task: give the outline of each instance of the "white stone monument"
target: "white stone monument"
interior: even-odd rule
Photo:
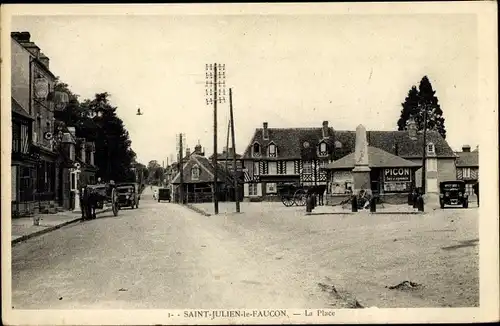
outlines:
[[[354,194],[358,194],[359,191],[363,189],[369,193],[371,193],[371,188],[370,171],[368,155],[368,145],[365,126],[360,125],[356,128],[355,151],[355,166],[352,171],[354,184],[353,185],[353,190]]]

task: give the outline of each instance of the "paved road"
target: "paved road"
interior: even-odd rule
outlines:
[[[124,308],[160,308],[164,309],[197,308],[258,308],[279,307],[297,308],[326,307],[328,302],[319,288],[304,283],[294,269],[283,270],[280,264],[272,264],[277,257],[260,252],[249,251],[242,240],[221,224],[175,204],[154,202],[148,190],[142,197],[139,209],[123,209],[117,217],[107,214],[95,220],[60,229],[38,238],[31,239],[14,247],[12,268],[13,280],[13,307],[21,309],[37,308],[42,309],[86,308],[101,309]]]
[[[354,307],[357,299],[363,306],[394,307],[461,307],[479,305],[477,208],[441,210],[425,215],[333,215],[308,216],[291,214],[257,205],[245,207],[247,212],[206,217],[175,204],[154,202],[148,188],[138,210],[123,209],[117,217],[108,214],[97,219],[61,229],[13,247],[13,307],[18,308],[89,308],[100,309],[123,308],[152,308],[171,309],[194,308],[259,308],[282,307],[291,308]],[[417,289],[390,290],[386,288],[407,280],[423,284]],[[332,293],[332,284],[338,293]]]

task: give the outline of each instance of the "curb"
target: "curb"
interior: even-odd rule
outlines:
[[[200,209],[189,204],[184,204],[186,205],[179,204],[180,206],[185,207],[195,212],[207,217],[211,216],[212,215]]]
[[[68,225],[71,224],[81,221],[83,219],[80,217],[74,219],[57,225],[51,226],[41,230],[25,235],[22,236],[13,240],[11,240],[11,245],[15,245],[16,244],[27,240],[33,238],[50,232]],[[103,213],[108,212],[108,210],[106,210],[96,213],[96,215]]]

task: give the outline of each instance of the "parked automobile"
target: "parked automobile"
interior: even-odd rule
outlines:
[[[139,188],[138,184],[134,183],[122,183],[117,186],[118,198],[118,202],[121,207],[130,207],[133,209],[139,207],[140,196],[139,192]]]
[[[466,191],[465,181],[456,181],[446,181],[440,183],[440,204],[441,208],[445,208],[445,205],[463,206],[463,208],[468,208],[468,195]]]
[[[160,188],[158,192],[158,202],[160,202],[162,200],[170,202],[171,200],[171,190],[168,188]]]

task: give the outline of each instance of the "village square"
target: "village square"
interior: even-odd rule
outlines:
[[[360,308],[479,307],[479,144],[472,127],[468,130],[454,116],[460,111],[445,104],[455,85],[438,73],[442,59],[397,79],[399,93],[391,92],[392,85],[370,93],[370,104],[352,104],[360,109],[343,108],[339,96],[364,85],[330,84],[328,67],[322,67],[323,74],[297,75],[281,70],[283,86],[240,86],[230,78],[236,66],[203,57],[194,50],[171,50],[202,57],[194,78],[181,63],[172,68],[168,88],[153,81],[161,65],[141,68],[135,77],[110,90],[104,80],[133,68],[117,59],[126,52],[135,59],[134,46],[118,42],[120,20],[109,32],[121,46],[101,69],[107,69],[85,91],[70,80],[72,69],[60,68],[77,64],[70,47],[50,46],[55,26],[36,33],[46,22],[24,19],[16,23],[11,34],[11,104],[12,126],[11,177],[12,309],[105,309]],[[266,99],[299,96],[289,86],[311,77],[315,86],[302,85],[311,95],[303,97],[298,108],[270,106],[257,109],[251,98],[268,92]],[[79,29],[95,62],[112,48],[91,43],[92,36]],[[166,97],[156,106],[128,100],[145,85],[151,89],[142,98]],[[328,83],[332,99],[314,103],[314,88]],[[383,121],[376,118],[382,100],[392,103]],[[363,82],[377,78],[377,62],[363,73]],[[138,45],[156,41],[159,36],[140,37],[131,32]],[[281,62],[294,59],[293,53],[283,52]],[[263,21],[262,26],[273,28],[272,22]],[[169,100],[181,105],[169,108]]]

